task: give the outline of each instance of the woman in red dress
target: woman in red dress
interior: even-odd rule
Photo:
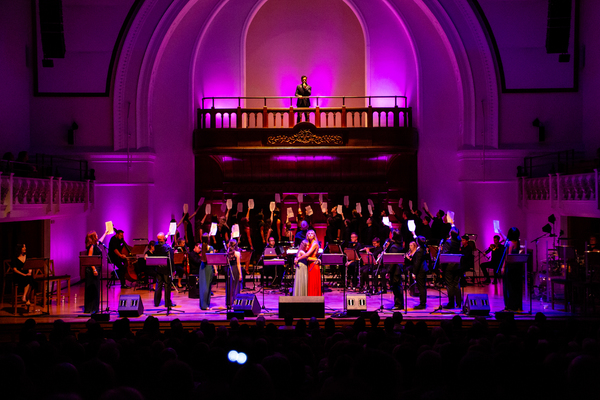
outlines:
[[[316,238],[316,234],[314,230],[309,230],[305,236],[309,243],[308,250],[306,253],[308,260],[310,263],[308,267],[308,281],[307,296],[322,296],[322,291],[321,280],[320,261],[318,255],[319,244]]]

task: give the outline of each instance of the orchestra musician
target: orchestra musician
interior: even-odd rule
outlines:
[[[523,287],[524,267],[524,263],[510,263],[504,262],[503,285],[503,290],[505,307],[505,311],[522,311],[522,299]],[[508,254],[520,254],[520,232],[518,228],[512,227],[507,234],[508,248],[506,252]]]
[[[230,272],[227,280],[226,289],[226,303],[228,309],[233,305],[236,296],[240,293],[241,289],[240,281],[242,276],[241,263],[241,254],[238,247],[237,240],[232,239],[228,242],[227,253]]]
[[[280,258],[283,252],[280,246],[276,245],[275,238],[272,236],[268,238],[268,243],[265,249],[274,249],[276,256],[269,256],[270,259],[275,257]],[[284,265],[276,265],[272,267],[278,268],[275,275],[276,277],[273,283],[275,285],[280,285],[283,276],[284,270]],[[270,276],[272,274],[265,274]],[[263,257],[267,257],[266,255]]]
[[[26,306],[30,307],[32,299],[34,301],[35,281],[31,269],[25,270],[24,265],[27,259],[26,246],[25,244],[17,244],[15,250],[14,257],[11,262],[11,266],[14,274],[14,281],[18,286],[19,288],[23,288],[23,292],[22,301],[26,302]],[[96,309],[97,307],[97,300],[96,302]],[[86,242],[87,244],[87,237]]]
[[[389,266],[389,270],[387,274],[394,297],[394,309],[404,309],[404,299],[402,291],[402,278],[403,268],[401,264],[393,264]],[[398,230],[394,230],[391,241],[387,241],[383,248],[386,248],[385,253],[392,253],[394,254],[403,253],[402,240],[402,235]]]
[[[157,236],[157,243],[154,252],[154,256],[166,256],[169,258],[168,262],[171,265],[158,266],[156,270],[156,286],[154,296],[154,306],[159,307],[162,297],[162,290],[164,285],[165,295],[165,307],[175,307],[176,305],[172,303],[171,296],[172,273],[170,268],[173,264],[173,258],[174,251],[166,242],[165,233],[161,232]]]
[[[418,236],[415,241],[411,242],[409,246],[410,252],[404,257],[410,259],[410,266],[413,276],[416,281],[420,301],[418,305],[413,308],[416,310],[421,310],[426,308],[427,293],[426,282],[426,276],[429,271],[428,262],[428,255],[426,245],[427,239],[422,236]]]
[[[215,235],[210,237],[211,241],[212,241],[213,247],[219,251],[224,250],[224,243],[226,243],[230,240],[231,230],[227,224],[227,220],[229,215],[229,209],[228,209],[225,216],[221,216],[217,227],[217,231]]]
[[[460,289],[461,268],[459,263],[449,263],[442,265],[442,269],[447,287],[448,303],[442,307],[445,309],[461,308],[462,304]],[[450,231],[450,237],[446,240],[443,243],[441,251],[442,254],[460,254],[460,242],[458,229],[456,227],[452,227]]]
[[[499,235],[495,235],[493,239],[494,241],[485,252],[486,255],[491,252],[491,261],[485,262],[480,264],[481,271],[485,278],[484,283],[489,285],[490,281],[490,277],[488,269],[493,269],[494,275],[494,279],[492,283],[495,285],[500,278],[499,276],[498,269],[500,263],[504,252],[505,247]]]
[[[460,254],[462,254],[460,266],[461,272],[461,277],[464,277],[464,274],[468,271],[474,270],[475,258],[473,252],[474,247],[472,246],[468,236],[466,235],[461,237],[461,241]],[[463,278],[461,284],[466,285],[466,278]]]
[[[187,260],[184,258],[183,264],[174,264],[174,271],[177,278],[177,287],[182,288],[181,282],[184,274],[185,264]],[[186,245],[186,240],[182,239],[177,240],[177,244],[174,249],[174,253],[183,253],[187,255],[188,251],[188,247]]]
[[[85,266],[85,281],[84,304],[84,313],[94,313],[99,311],[99,295],[100,283],[101,265],[95,266]],[[99,240],[96,231],[90,231],[86,236],[85,244],[88,256],[101,256],[102,252],[98,246],[105,238],[108,233],[106,230],[104,234]]]
[[[131,288],[126,284],[126,272],[127,272],[125,263],[127,258],[125,249],[124,232],[123,230],[115,230],[115,236],[112,237],[109,243],[109,258],[110,262],[114,265],[117,270],[117,274],[120,281],[121,287],[123,289],[127,289]]]
[[[360,260],[358,257],[356,260],[350,260],[346,262],[346,269],[351,280],[351,287],[354,288],[358,287],[358,278],[357,274],[359,270]],[[344,246],[344,250],[348,249],[352,249],[356,252],[361,251],[362,245],[358,241],[358,235],[353,231],[350,236],[350,242],[346,242]],[[343,277],[344,282],[346,282],[346,276]]]
[[[213,279],[216,274],[216,267],[207,264],[207,259],[206,254],[215,252],[214,251],[213,247],[208,244],[209,240],[209,234],[204,234],[202,238],[202,242],[197,243],[192,251],[189,252],[190,260],[190,267],[193,268],[194,272],[190,268],[190,273],[198,273],[199,297],[199,305],[201,310],[207,310],[210,308],[211,294],[211,287]]]
[[[378,261],[379,256],[383,251],[380,240],[377,236],[372,239],[372,247],[365,247],[364,249],[368,254],[372,254],[372,263],[363,265],[360,270],[361,276],[360,282],[361,286],[360,290],[366,290],[369,274],[373,274],[374,275],[378,266],[377,259]],[[372,282],[376,284],[380,284],[380,282]],[[368,258],[371,259],[371,257]]]

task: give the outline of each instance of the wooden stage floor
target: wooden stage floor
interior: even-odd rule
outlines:
[[[148,315],[154,315],[162,321],[168,321],[178,318],[183,321],[199,321],[206,319],[213,321],[227,321],[224,284],[220,282],[217,286],[213,286],[213,293],[211,309],[206,311],[200,310],[198,299],[189,298],[187,292],[172,292],[173,301],[176,305],[175,310],[184,312],[175,312],[168,315],[157,313],[164,309],[164,293],[160,308],[154,307],[153,300],[154,292],[149,290],[121,289],[119,284],[104,291],[105,302],[103,307],[105,310],[107,297],[111,322],[119,318],[117,311],[119,295],[124,294],[140,294],[144,307],[144,315],[130,320],[134,321],[143,321]],[[39,323],[48,323],[58,319],[73,323],[83,323],[89,318],[89,314],[83,314],[84,287],[82,282],[71,287],[71,301],[53,302],[49,309],[49,314],[39,305],[29,313],[22,304],[14,315],[12,305],[6,301],[0,306],[0,324],[21,324],[28,318],[33,318]],[[438,291],[429,287],[426,310],[413,310],[420,300],[416,297],[408,297],[408,309],[406,314],[403,309],[404,319],[427,320],[433,321],[449,319],[462,311],[457,308],[448,313],[431,313],[439,306]],[[268,320],[277,320],[279,297],[285,295],[278,290],[265,288],[264,297],[260,286],[255,285],[250,281],[243,293],[255,293],[259,303],[266,308],[261,314]],[[524,296],[523,303],[524,312],[515,314],[515,319],[531,320],[539,310],[549,318],[564,318],[572,316],[563,310],[563,304],[555,304],[556,309],[552,310],[551,304],[534,300],[531,314],[529,314],[529,300]],[[502,283],[495,285],[470,285],[465,288],[465,294],[488,294],[491,308],[490,318],[494,318],[495,312],[503,310]],[[382,297],[378,295],[367,296],[367,311],[374,311],[384,307],[379,312],[382,320],[393,314],[393,294],[389,291]],[[324,294],[325,304],[325,318],[334,317],[337,312],[343,311],[343,289],[332,288]],[[446,304],[448,300],[443,290],[441,303]],[[473,318],[461,313],[462,318]],[[352,292],[346,294],[357,294]]]

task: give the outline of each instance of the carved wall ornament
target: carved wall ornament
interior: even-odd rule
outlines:
[[[306,130],[302,130],[297,133],[290,135],[283,135],[269,136],[267,140],[267,145],[286,145],[290,146],[322,145],[337,146],[344,145],[342,135],[317,135],[307,129]]]

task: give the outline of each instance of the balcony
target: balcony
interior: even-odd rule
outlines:
[[[13,173],[0,172],[0,222],[46,219],[58,216],[74,215],[83,213],[93,208],[94,204],[94,181],[74,181],[64,180],[60,177],[39,178],[23,177],[17,176]]]
[[[297,108],[293,106],[295,97],[270,97],[217,97],[203,98],[202,103],[203,107],[197,111],[198,126],[194,136],[194,146],[196,153],[225,154],[261,149],[266,152],[292,150],[296,152],[303,149],[313,151],[317,148],[326,149],[330,152],[401,152],[406,151],[415,152],[417,147],[417,136],[412,124],[412,108],[407,106],[407,99],[403,96],[316,96],[311,98],[314,108]],[[310,113],[310,123],[295,123],[299,114]],[[323,107],[319,104],[327,103],[341,103],[336,106]],[[288,101],[290,107],[281,107]],[[204,108],[207,103],[210,107]]]

